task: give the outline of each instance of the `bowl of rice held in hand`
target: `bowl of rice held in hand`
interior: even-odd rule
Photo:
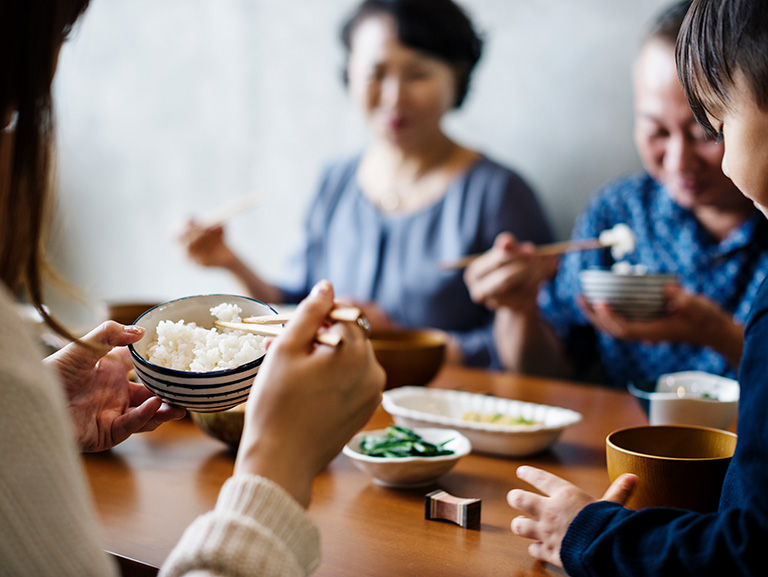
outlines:
[[[214,412],[227,410],[246,401],[252,384],[266,353],[265,337],[238,330],[214,327],[214,321],[239,322],[245,317],[276,314],[275,310],[263,303],[243,296],[219,294],[186,297],[160,304],[141,315],[134,323],[147,331],[141,340],[129,346],[130,353],[138,378],[147,388],[166,402],[196,412]]]

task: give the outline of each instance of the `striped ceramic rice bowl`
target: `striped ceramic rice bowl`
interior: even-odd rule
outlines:
[[[213,294],[181,298],[158,305],[141,315],[134,323],[147,331],[139,342],[128,346],[137,376],[147,388],[166,402],[196,412],[210,412],[223,411],[245,402],[255,377],[265,356],[263,338],[237,331],[213,330],[213,322],[217,317],[212,314],[212,309],[227,316],[221,320],[234,320],[231,315],[256,316],[277,313],[270,306],[247,297],[223,294]]]
[[[580,272],[579,278],[584,296],[591,304],[602,302],[609,304],[614,311],[624,317],[631,320],[648,320],[662,316],[666,314],[666,300],[664,296],[664,286],[677,280],[675,275],[669,274],[625,274],[608,270],[588,269]]]

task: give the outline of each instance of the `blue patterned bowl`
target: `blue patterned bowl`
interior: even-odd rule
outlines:
[[[271,314],[276,314],[275,310],[263,303],[247,297],[223,294],[212,294],[181,298],[161,304],[144,313],[133,324],[146,328],[146,333],[140,341],[128,347],[138,378],[152,392],[168,403],[196,412],[214,412],[227,410],[246,401],[254,379],[264,359],[264,354],[254,360],[233,368],[206,372],[197,372],[171,369],[149,362],[147,350],[155,336],[158,323],[163,320],[193,322],[203,328],[212,328],[214,319],[209,309],[222,303],[236,304],[241,308],[243,317]]]

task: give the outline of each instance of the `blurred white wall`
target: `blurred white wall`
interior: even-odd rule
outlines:
[[[227,275],[189,264],[172,241],[172,228],[187,215],[201,213],[243,193],[261,191],[267,200],[261,207],[230,222],[229,241],[269,278],[275,275],[292,247],[324,163],[355,151],[366,142],[366,131],[340,83],[342,52],[337,29],[357,0],[93,0],[80,29],[62,52],[56,85],[59,130],[60,213],[54,233],[54,261],[66,278],[95,300],[155,300],[197,293],[240,290]],[[448,129],[456,138],[519,170],[536,188],[559,238],[567,237],[574,217],[592,192],[611,179],[640,167],[631,139],[631,63],[646,25],[665,0],[462,0],[487,41],[466,105],[447,120]]]

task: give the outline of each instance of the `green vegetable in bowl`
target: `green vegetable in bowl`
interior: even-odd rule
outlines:
[[[385,435],[363,435],[360,445],[360,453],[375,457],[406,457],[417,456],[428,457],[454,454],[452,450],[442,448],[445,444],[449,443],[452,438],[438,445],[426,441],[419,435],[410,429],[400,426],[392,425],[387,427]]]

